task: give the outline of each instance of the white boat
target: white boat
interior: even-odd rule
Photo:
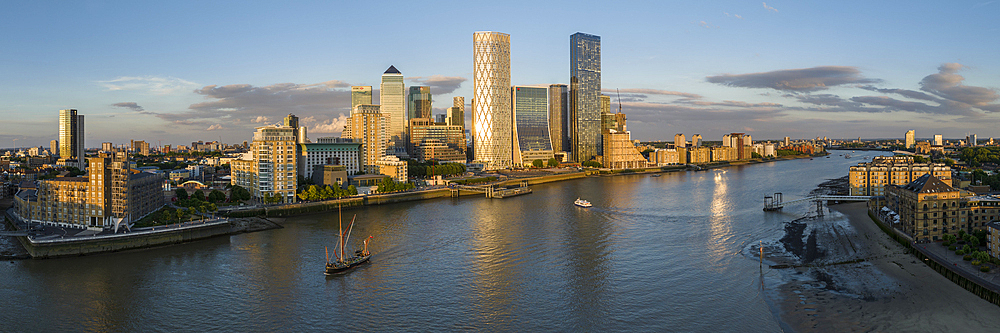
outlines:
[[[574,204],[577,206],[587,208],[592,207],[592,205],[589,201],[578,198],[578,199],[575,200]]]

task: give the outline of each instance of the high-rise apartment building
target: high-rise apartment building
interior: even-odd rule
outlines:
[[[408,105],[408,119],[423,118],[432,118],[432,95],[431,97],[430,87],[426,86],[411,86],[407,97]]]
[[[968,147],[969,146],[977,146],[978,140],[977,135],[975,134],[971,134],[967,136]]]
[[[457,97],[453,97],[453,107],[449,108],[447,112],[446,124],[452,126],[460,126],[464,127],[465,107],[465,102],[464,97],[459,96]]]
[[[49,148],[51,157],[52,156],[59,156],[58,149],[58,140],[51,140],[50,143],[50,148]]]
[[[372,86],[351,86],[351,105],[352,111],[355,106],[363,104],[372,104]]]
[[[553,151],[557,152],[570,151],[569,129],[568,98],[568,86],[564,84],[551,84],[549,87],[549,98],[548,102],[549,108],[549,128]]]
[[[578,162],[583,162],[600,155],[602,146],[601,133],[600,97],[601,93],[601,60],[600,37],[583,33],[577,33],[570,36],[570,99],[569,106],[571,114],[572,130],[571,136],[572,142],[572,156]]]
[[[675,134],[674,141],[674,147],[677,148],[685,148],[686,146],[686,139],[684,134],[678,133],[680,134]]]
[[[513,127],[512,120],[510,64],[510,34],[485,31],[474,33],[473,39],[474,47],[474,81],[473,114],[474,156],[475,161],[483,164],[485,170],[508,168],[513,165],[513,144],[512,139]]]
[[[545,162],[554,157],[550,137],[548,115],[548,93],[546,87],[516,86],[512,89],[512,102],[514,121],[514,164],[530,166],[534,160],[541,160]]]
[[[232,184],[246,188],[252,195],[255,200],[266,202],[268,198],[285,203],[291,203],[296,201],[296,195],[298,176],[298,170],[297,165],[298,159],[296,135],[297,131],[295,127],[270,125],[256,128],[250,147],[250,151],[239,158],[230,162],[232,167],[231,180]]]
[[[905,134],[905,148],[908,149],[913,148],[915,144],[915,131],[913,130],[908,130]]]
[[[377,173],[377,167],[375,162],[386,155],[388,136],[385,130],[388,126],[386,117],[381,113],[379,105],[366,105],[362,104],[355,107],[352,113],[350,124],[352,138],[357,142],[361,142],[361,167],[363,172],[370,173]]]
[[[913,156],[878,156],[873,158],[871,162],[863,162],[849,168],[850,195],[880,196],[886,194],[885,187],[891,185],[905,185],[926,174],[930,174],[951,186],[952,185],[951,168],[941,163],[915,163]]]
[[[691,139],[691,147],[700,147],[702,142],[702,136],[699,134],[694,134]]]
[[[624,113],[615,113],[615,127],[603,130],[602,135],[602,146],[603,155],[600,155],[600,163],[607,168],[617,169],[636,168],[645,167],[647,163],[646,159],[639,151],[632,141],[626,123],[626,117]]]
[[[386,120],[386,133],[389,144],[389,148],[386,153],[401,157],[408,157],[406,153],[406,148],[407,126],[408,120],[406,112],[406,94],[403,74],[393,66],[390,66],[384,73],[381,78],[380,93],[380,112]]]
[[[934,145],[939,146],[943,145],[943,136],[940,134],[935,134],[934,136],[933,143]]]
[[[85,156],[84,149],[84,115],[79,115],[77,109],[60,110],[59,119],[59,155],[61,160],[72,160],[72,163],[67,163],[67,165],[75,166],[79,168],[83,168],[83,160]]]
[[[442,163],[453,162],[466,163],[466,148],[464,127],[455,125],[449,125],[445,123],[437,123],[427,118],[416,118],[409,121],[410,135],[409,141],[411,145],[410,150],[413,158],[422,161],[435,160]]]

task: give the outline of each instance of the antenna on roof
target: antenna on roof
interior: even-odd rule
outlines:
[[[616,89],[617,97],[618,97],[619,107],[618,113],[621,113],[622,109],[622,104],[620,98],[620,91],[617,87]]]

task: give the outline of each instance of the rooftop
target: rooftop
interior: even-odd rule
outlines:
[[[958,190],[948,185],[937,178],[930,174],[926,174],[906,185],[902,187],[907,190],[918,193],[932,193],[953,192]]]

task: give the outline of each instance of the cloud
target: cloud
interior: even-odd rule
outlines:
[[[770,88],[778,90],[807,92],[826,89],[831,86],[850,84],[867,84],[881,82],[881,80],[864,78],[856,67],[844,66],[821,66],[809,68],[781,70],[766,72],[743,74],[727,74],[707,77],[706,80],[711,83],[715,83],[733,87],[756,88]]]
[[[767,2],[762,2],[764,8],[768,11],[778,12],[778,10],[773,7],[768,6],[766,3]]]
[[[112,104],[113,107],[117,107],[122,108],[129,109],[133,111],[139,112],[145,110],[140,106],[136,104],[138,103],[132,102],[120,102],[122,103],[118,103]]]
[[[97,81],[97,83],[105,88],[109,91],[142,91],[158,95],[169,95],[184,92],[198,86],[196,83],[178,78],[170,77],[157,77],[153,76],[137,77],[132,77],[122,76],[111,80],[103,81]]]
[[[300,119],[300,123],[308,127],[310,133],[341,133],[346,125],[347,115],[342,113],[337,117],[326,120],[317,120],[317,118],[312,116]]]
[[[734,18],[735,17],[742,20],[744,18],[740,15],[736,14],[734,14]]]
[[[961,85],[965,78],[955,73],[965,66],[955,63],[946,63],[939,67],[939,73],[929,75],[922,79],[920,83],[922,90],[949,100],[974,106],[987,107],[988,110],[994,107],[987,105],[1000,98],[996,90],[980,87]]]
[[[652,89],[636,88],[627,88],[625,89],[617,89],[619,90],[606,89],[602,90],[602,93],[611,95],[618,92],[625,93],[643,94],[656,95],[668,95],[681,96],[686,98],[695,99],[700,99],[703,97],[697,94],[673,91]]]
[[[269,121],[268,117],[264,116],[259,116],[250,121],[252,122],[255,123],[265,123]]]
[[[872,86],[861,86],[859,88],[871,91],[884,93],[889,94],[897,94],[908,98],[924,100],[930,101],[934,101],[938,100],[937,98],[928,94],[922,92],[910,90],[903,89],[887,88],[879,88]]]
[[[430,86],[433,94],[448,94],[453,92],[459,88],[464,81],[467,81],[467,78],[456,76],[451,76],[433,75],[429,77],[410,77],[406,79],[421,85]]]
[[[225,129],[219,124],[215,124],[210,126],[205,130],[209,131],[220,130]]]

